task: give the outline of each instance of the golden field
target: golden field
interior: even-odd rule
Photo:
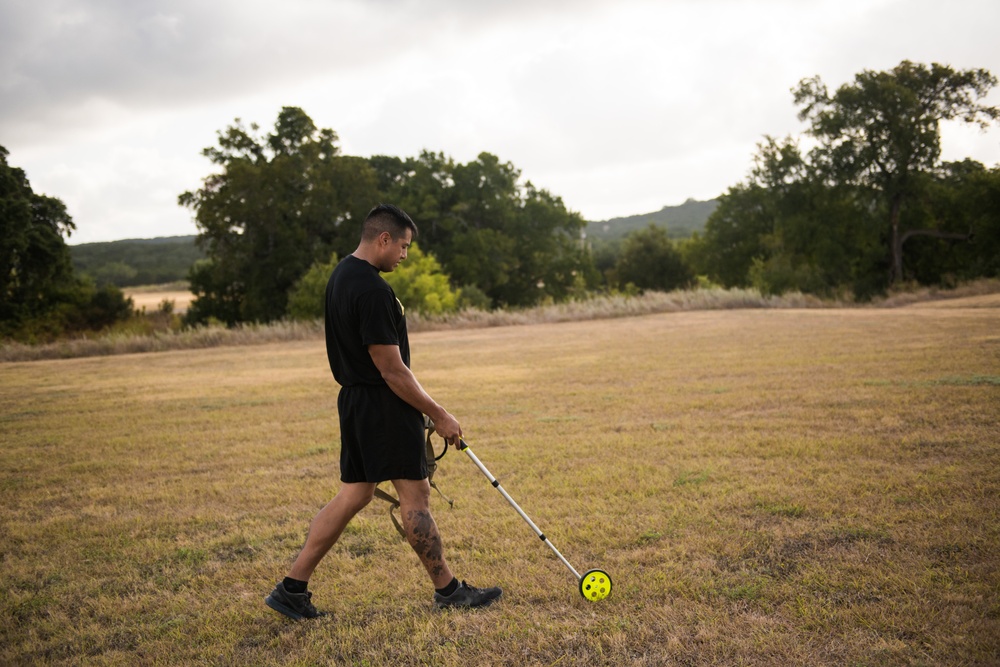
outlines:
[[[125,295],[133,300],[133,307],[138,311],[154,312],[161,308],[163,302],[171,302],[173,312],[184,315],[194,298],[194,294],[190,291],[186,283],[178,283],[159,286],[145,286],[126,288],[122,289]]]
[[[360,514],[311,580],[315,603],[334,617],[294,624],[261,603],[300,547],[310,517],[332,496],[338,480],[337,392],[320,339],[260,345],[0,364],[0,664],[173,665],[991,665],[1000,660],[1000,298],[988,295],[888,309],[735,310],[648,315],[618,319],[413,333],[413,366],[425,387],[459,418],[476,453],[578,571],[601,566],[615,578],[613,596],[597,604],[582,599],[571,576],[462,453],[448,452],[435,479],[456,505],[431,499],[453,569],[472,584],[504,586],[504,599],[489,609],[463,613],[434,611],[429,582],[377,499]]]

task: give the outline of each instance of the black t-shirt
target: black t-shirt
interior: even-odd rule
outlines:
[[[372,264],[349,254],[335,268],[328,282],[325,303],[325,329],[328,360],[335,379],[341,386],[348,387],[360,385],[386,385],[368,352],[368,346],[374,344],[398,345],[404,365],[410,366],[410,357],[404,310],[392,289]]]

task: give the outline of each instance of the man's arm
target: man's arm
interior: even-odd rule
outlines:
[[[403,362],[397,345],[376,345],[368,345],[369,354],[382,377],[393,392],[409,404],[430,417],[434,423],[435,431],[451,444],[456,444],[462,433],[461,427],[457,420],[433,399],[423,388],[411,370]]]

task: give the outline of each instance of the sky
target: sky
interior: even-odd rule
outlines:
[[[832,91],[864,70],[888,70],[904,61],[947,64],[957,69],[984,68],[1000,77],[1000,2],[991,0],[368,0],[7,0],[0,4],[0,144],[9,151],[8,163],[24,169],[35,192],[61,198],[77,226],[69,244],[198,233],[192,211],[178,206],[178,194],[198,189],[215,168],[200,152],[238,118],[270,131],[282,106],[300,106],[319,127],[335,130],[343,154],[416,156],[426,148],[465,163],[486,151],[519,168],[523,179],[562,198],[567,207],[591,221],[650,212],[691,199],[710,200],[746,178],[758,143],[766,136],[801,136],[807,125],[798,120],[791,90],[801,79],[820,76]],[[989,166],[1000,164],[1000,126],[984,131],[955,122],[942,127],[944,160],[974,158]],[[995,88],[985,102],[1000,106],[1000,88]]]

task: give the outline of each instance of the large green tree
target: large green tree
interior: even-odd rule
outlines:
[[[188,320],[198,322],[213,317],[230,324],[242,321],[272,321],[285,315],[289,290],[316,260],[325,261],[334,253],[343,256],[353,250],[358,238],[360,221],[378,198],[376,175],[366,159],[340,155],[336,134],[331,129],[319,129],[299,107],[283,107],[270,134],[260,135],[256,124],[246,128],[239,119],[218,136],[218,145],[202,151],[221,171],[205,178],[201,189],[181,194],[178,203],[193,210],[200,233],[197,239],[208,259],[195,265],[190,276],[195,297]]]
[[[937,173],[926,176],[920,195],[913,205],[913,216],[920,228],[933,230],[934,234],[925,234],[909,242],[907,249],[907,274],[922,284],[941,284],[987,276],[1000,276],[1000,165],[988,169],[977,161],[967,159],[959,162],[945,163]]]
[[[424,151],[419,157],[407,159],[379,156],[370,159],[387,198],[400,204],[419,223],[421,246],[438,258],[444,270],[458,286],[474,286],[486,293],[496,306],[522,306],[534,304],[544,299],[563,300],[588,278],[596,280],[592,262],[580,243],[580,234],[585,224],[581,216],[568,210],[560,198],[527,182],[521,183],[521,170],[489,153],[482,153],[474,160],[463,165],[442,154]]]
[[[872,291],[867,279],[880,265],[878,236],[870,222],[870,213],[853,188],[825,183],[802,154],[796,141],[790,138],[779,140],[768,137],[759,146],[747,181],[730,188],[720,199],[720,205],[706,223],[705,233],[694,256],[698,270],[724,286],[753,286],[768,294],[796,290],[816,293],[832,293],[846,285],[863,295]]]
[[[630,233],[625,239],[615,267],[615,273],[622,288],[630,284],[641,289],[668,291],[689,286],[694,277],[692,272],[669,237],[665,228],[651,223],[648,227]]]
[[[941,236],[948,233],[934,228],[923,229],[915,226],[917,216],[909,216],[911,203],[922,195],[923,175],[932,173],[940,167],[941,144],[940,125],[942,121],[958,120],[986,127],[1000,116],[1000,110],[980,102],[997,83],[997,79],[985,69],[956,70],[948,66],[935,63],[930,66],[904,61],[890,71],[864,70],[831,94],[819,76],[804,80],[794,90],[795,103],[802,106],[799,117],[810,122],[808,133],[821,143],[812,152],[813,164],[831,184],[852,184],[871,193],[873,203],[881,214],[887,239],[891,281],[903,280],[903,244],[909,238],[922,235]]]
[[[75,229],[74,224],[63,203],[58,199],[34,193],[23,170],[9,165],[7,159],[9,152],[0,145],[0,297],[0,319],[8,329],[28,318],[41,316],[55,308],[76,285],[70,255],[64,239]]]
[[[984,69],[959,72],[940,65],[925,66],[904,62],[889,72],[863,72],[831,95],[818,78],[803,80],[794,92],[816,146],[805,156],[791,137],[781,141],[769,137],[760,144],[747,180],[729,189],[706,224],[705,233],[690,245],[688,254],[698,271],[727,286],[753,285],[768,293],[796,289],[819,294],[850,290],[858,297],[868,298],[904,277],[932,283],[954,278],[990,275],[991,263],[981,251],[991,246],[988,230],[993,229],[989,211],[991,175],[982,165],[947,165],[940,162],[940,123],[951,118],[984,126],[998,117],[997,110],[978,101],[997,81]],[[910,260],[903,266],[904,242]]]
[[[78,278],[74,272],[69,249],[64,239],[76,228],[63,202],[57,198],[35,193],[24,171],[7,163],[8,151],[0,145],[0,336],[8,336],[28,341],[47,340],[75,330],[99,329],[132,315],[132,302],[113,286],[96,287],[92,282]]]

